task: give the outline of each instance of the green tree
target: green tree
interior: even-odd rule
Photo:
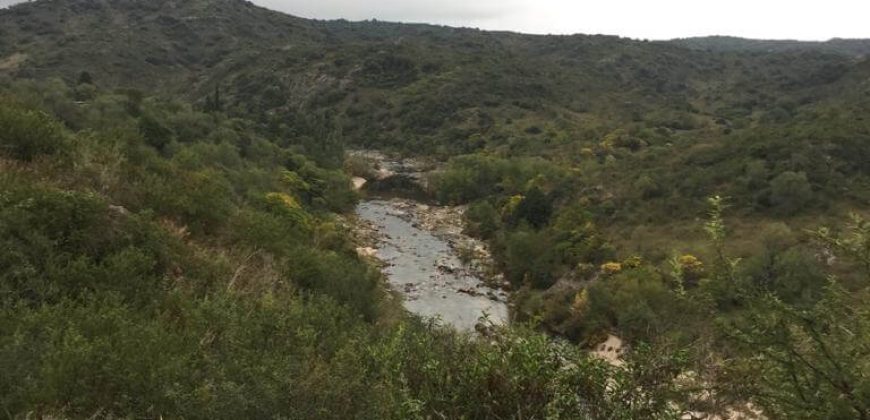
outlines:
[[[809,419],[825,418],[848,419],[870,419],[870,353],[870,294],[867,289],[856,292],[848,292],[836,282],[831,282],[821,300],[812,308],[804,310],[787,304],[770,294],[766,294],[751,298],[744,316],[728,324],[728,335],[746,355],[735,363],[737,374],[732,379],[740,389],[737,394],[756,402],[770,415],[780,418]]]
[[[714,281],[736,285],[740,310],[730,316],[719,316],[725,335],[738,355],[731,362],[723,381],[723,388],[742,400],[754,401],[767,415],[778,418],[813,419],[819,418],[870,419],[870,336],[870,288],[867,283],[870,278],[870,224],[855,216],[847,237],[834,236],[826,229],[819,230],[815,236],[824,245],[857,263],[860,281],[852,290],[848,290],[833,276],[819,299],[811,306],[786,303],[768,289],[752,287],[732,268],[738,263],[723,257],[716,263],[726,267],[716,269]],[[724,236],[724,226],[721,221],[721,206],[714,206],[713,216],[708,228],[721,251],[721,240]],[[785,269],[773,283],[788,282],[793,273]]]
[[[467,226],[470,234],[481,237],[485,239],[490,239],[499,229],[501,225],[500,215],[495,207],[488,201],[484,200],[471,204],[468,209],[465,215],[468,223]]]
[[[94,84],[93,79],[90,73],[86,71],[82,71],[79,75],[77,82],[77,85],[88,84],[88,85],[92,85]]]
[[[808,181],[805,173],[787,171],[782,173],[773,179],[770,184],[771,188],[771,203],[780,211],[788,215],[792,215],[804,209],[807,204],[809,204],[813,197],[812,187]]]
[[[534,231],[527,228],[510,234],[505,240],[505,248],[504,262],[507,276],[514,285],[529,284],[535,288],[544,289],[552,285],[555,281],[553,273],[557,265],[556,256],[550,236],[544,231]]]
[[[532,227],[539,229],[545,226],[549,221],[553,211],[552,201],[539,187],[532,187],[523,197],[512,214],[512,220],[514,224],[524,221]]]
[[[31,110],[0,103],[0,153],[9,157],[26,161],[32,160],[38,156],[55,153],[64,146],[64,135],[62,127],[43,111]]]

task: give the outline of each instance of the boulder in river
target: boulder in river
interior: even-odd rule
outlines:
[[[353,188],[358,191],[362,189],[368,182],[365,178],[359,177],[353,177],[352,180]]]
[[[370,247],[358,247],[360,248],[356,248],[357,254],[362,257],[365,258],[371,258],[376,257],[377,253],[377,249]]]
[[[455,274],[458,270],[458,268],[452,266],[444,265],[442,264],[437,267],[440,272],[447,274]]]
[[[463,293],[472,296],[479,296],[482,294],[474,289],[470,289],[462,288],[457,290],[459,293]]]

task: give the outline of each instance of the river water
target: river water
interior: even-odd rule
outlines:
[[[358,217],[376,231],[376,257],[384,262],[384,272],[393,290],[403,295],[405,308],[415,314],[428,318],[437,318],[442,323],[463,331],[472,331],[484,316],[495,325],[507,323],[508,311],[505,292],[488,287],[476,272],[462,263],[454,246],[457,233],[448,233],[424,229],[420,221],[420,215],[408,210],[408,201],[371,199],[362,202],[357,209]]]

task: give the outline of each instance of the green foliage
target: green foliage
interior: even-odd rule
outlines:
[[[378,312],[378,305],[382,296],[382,292],[379,282],[379,277],[375,272],[359,263],[355,258],[348,255],[341,255],[334,252],[323,252],[300,249],[293,253],[293,259],[287,270],[287,274],[292,281],[304,289],[332,297],[338,302],[346,305],[356,313],[371,321],[376,319]]]
[[[139,125],[141,133],[149,145],[159,150],[163,150],[170,142],[172,138],[172,134],[171,130],[161,124],[153,117],[146,115],[140,119]]]
[[[813,234],[819,241],[834,251],[842,254],[851,259],[862,267],[864,273],[870,273],[870,222],[857,214],[852,214],[850,223],[846,226],[846,230],[845,234],[840,234],[834,233],[828,228],[821,228]]]
[[[741,317],[728,330],[732,337],[750,357],[741,360],[736,368],[744,389],[742,393],[755,401],[771,414],[782,418],[863,418],[870,415],[870,384],[866,375],[870,353],[870,315],[866,303],[869,296],[866,289],[854,295],[835,283],[830,283],[818,303],[806,310],[797,309],[769,295],[762,295],[752,301],[745,317]]]
[[[64,145],[64,139],[61,127],[50,118],[46,113],[36,110],[17,107],[4,102],[0,107],[0,154],[15,159],[29,161],[41,155],[47,155],[55,153],[62,149]]]
[[[533,189],[538,188],[528,210],[548,210],[549,203],[540,188],[560,184],[565,176],[564,170],[541,159],[500,159],[477,155],[468,155],[452,159],[446,171],[438,174],[435,180],[437,197],[441,202],[461,204],[496,195],[524,194]]]
[[[799,233],[813,220],[870,203],[867,64],[851,57],[867,49],[861,41],[838,40],[816,44],[715,39],[649,43],[603,36],[538,37],[416,25],[308,21],[230,0],[155,2],[31,2],[0,11],[0,86],[0,249],[0,405],[10,417],[362,418],[678,418],[705,396],[704,410],[723,412],[750,401],[773,418],[856,418],[867,417],[867,273],[870,269],[867,223],[857,218],[844,234],[830,229],[813,233],[821,248]],[[345,144],[453,159],[432,183],[438,201],[467,205],[468,232],[485,238],[514,288],[518,318],[539,320],[543,329],[592,346],[603,332],[618,333],[633,344],[621,368],[591,360],[582,349],[518,327],[477,340],[404,318],[382,289],[382,279],[353,253],[354,246],[332,213],[350,211],[357,199],[342,168]],[[737,222],[725,230],[724,201],[716,199],[707,229],[714,243],[699,259],[685,253],[697,244],[692,234],[712,194],[726,195]],[[626,255],[637,244],[656,255],[648,261]],[[696,372],[700,390],[682,388]],[[366,174],[352,161],[346,172]],[[673,345],[693,352],[666,351]]]
[[[529,284],[536,288],[543,289],[552,285],[555,281],[554,271],[557,263],[556,257],[552,251],[552,239],[547,233],[528,230],[520,230],[510,234],[505,240],[504,249],[504,259],[506,276],[515,285]]]
[[[467,225],[466,229],[470,235],[487,239],[491,239],[501,226],[501,217],[496,208],[488,201],[479,201],[470,205],[465,214]]]
[[[804,209],[807,204],[812,200],[812,190],[805,173],[797,173],[788,171],[780,174],[771,181],[771,203],[781,211],[787,214],[794,214]]]
[[[560,261],[568,267],[574,267],[580,264],[599,264],[615,257],[613,247],[595,226],[589,213],[582,207],[577,206],[563,208],[550,228],[556,242],[554,249],[558,253]]]
[[[627,418],[676,415],[674,375],[682,369],[683,359],[638,351],[638,362],[625,369],[607,366],[576,347],[526,329],[494,330],[490,340],[480,340],[404,317],[391,318],[396,303],[385,294],[379,273],[356,256],[353,245],[331,212],[350,208],[355,199],[345,174],[322,168],[289,150],[261,143],[239,144],[243,138],[258,137],[242,123],[220,120],[188,132],[182,142],[173,121],[188,120],[163,106],[167,113],[136,116],[136,108],[123,108],[127,114],[104,113],[80,123],[105,125],[109,131],[58,132],[73,139],[68,157],[44,156],[69,165],[47,163],[38,175],[25,166],[14,166],[0,177],[0,347],[0,405],[9,416],[242,418],[257,417],[317,418],[506,417],[520,410],[530,416]],[[547,251],[536,240],[549,241],[552,233],[528,230],[524,239],[519,231],[510,252]],[[140,131],[142,118],[153,118],[156,126],[171,127],[171,142],[156,144]],[[533,267],[516,269],[522,277],[546,282],[552,257],[545,252]],[[501,215],[491,205],[471,217],[488,218],[495,235],[501,235]],[[254,146],[268,153],[246,153]],[[183,105],[174,112],[190,113]]]
[[[757,288],[769,291],[774,295],[787,302],[794,304],[806,303],[811,304],[819,298],[826,282],[826,275],[814,255],[806,250],[794,247],[783,250],[766,248],[763,253],[745,261],[741,268],[743,272]]]
[[[543,227],[548,223],[553,211],[551,200],[536,186],[528,190],[510,216],[510,223],[515,224],[522,222],[528,223],[532,228],[539,228]]]
[[[131,302],[148,303],[160,293],[163,275],[168,271],[171,246],[168,239],[159,230],[138,218],[110,210],[107,205],[92,195],[54,190],[29,184],[21,179],[5,177],[0,182],[3,192],[0,196],[0,222],[4,252],[0,260],[2,292],[7,302],[27,302],[38,304],[54,302],[67,297],[85,296],[93,292],[116,293]]]
[[[629,269],[588,287],[589,303],[582,315],[579,327],[588,334],[599,331],[619,331],[622,336],[633,342],[648,340],[652,337],[663,336],[675,330],[680,318],[689,315],[690,308],[669,288],[665,280],[659,275],[646,269]]]
[[[677,389],[673,384],[673,378],[686,361],[680,354],[654,355],[649,349],[640,347],[625,367],[615,367],[591,358],[578,348],[568,344],[551,342],[545,335],[533,333],[523,328],[499,332],[489,340],[476,342],[461,338],[444,339],[443,335],[432,335],[418,329],[405,327],[397,329],[387,340],[373,349],[373,360],[393,369],[382,371],[407,399],[401,409],[393,413],[395,418],[424,417],[432,414],[449,418],[502,418],[516,416],[559,418],[608,418],[623,419],[657,417],[664,418],[677,418],[681,401],[672,407],[668,401],[676,402]],[[641,387],[650,392],[642,397],[631,390]],[[446,358],[452,354],[465,354],[464,360]]]
[[[867,340],[870,315],[867,304],[867,282],[870,276],[862,257],[867,230],[860,218],[854,220],[850,239],[840,241],[824,229],[815,234],[822,243],[834,249],[858,251],[844,253],[865,269],[859,270],[853,290],[848,290],[832,276],[823,287],[821,275],[808,256],[795,253],[796,247],[777,255],[776,248],[782,248],[784,242],[773,240],[767,247],[767,267],[763,267],[760,282],[758,265],[744,271],[734,270],[738,262],[722,257],[719,264],[727,264],[728,269],[718,269],[711,282],[729,285],[739,308],[731,313],[723,312],[717,316],[726,342],[735,353],[721,381],[723,391],[757,404],[764,409],[765,414],[785,418],[863,418],[868,416],[868,385],[866,375],[870,344]],[[718,241],[725,237],[715,232],[724,232],[719,205],[715,206],[708,226],[721,226],[721,229],[709,229]]]

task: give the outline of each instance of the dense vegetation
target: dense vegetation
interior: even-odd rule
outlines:
[[[52,83],[16,83],[3,92],[0,118],[3,173],[0,179],[0,236],[3,245],[0,358],[3,372],[0,401],[6,415],[133,416],[338,418],[396,418],[440,416],[503,417],[522,412],[527,416],[632,418],[678,412],[675,378],[686,362],[677,352],[663,357],[643,348],[632,356],[633,363],[619,369],[589,357],[577,346],[553,343],[545,336],[522,328],[497,332],[484,342],[400,315],[395,301],[382,289],[378,273],[356,256],[338,212],[355,203],[347,178],[338,171],[320,168],[297,153],[250,131],[248,122],[129,92],[98,93],[85,104],[73,102],[79,91],[93,88]]]
[[[8,416],[249,418],[674,418],[690,412],[719,413],[750,406],[773,418],[868,418],[870,414],[870,226],[865,217],[870,198],[870,63],[861,60],[861,41],[797,46],[715,39],[654,43],[599,36],[544,37],[417,25],[309,21],[275,13],[242,1],[42,0],[0,11],[0,371],[0,413]],[[467,206],[467,232],[487,240],[513,291],[515,325],[476,339],[407,316],[371,265],[357,256],[346,218],[358,198],[343,170],[345,146],[430,156],[445,162],[432,179],[433,200]],[[610,332],[632,343],[623,365],[611,366],[586,354]]]
[[[870,52],[870,41],[863,39],[849,39],[837,38],[822,42],[787,40],[755,40],[724,36],[700,37],[679,39],[670,41],[690,48],[717,51],[748,51],[762,53],[793,51],[824,51],[833,52],[860,57],[866,57]]]

